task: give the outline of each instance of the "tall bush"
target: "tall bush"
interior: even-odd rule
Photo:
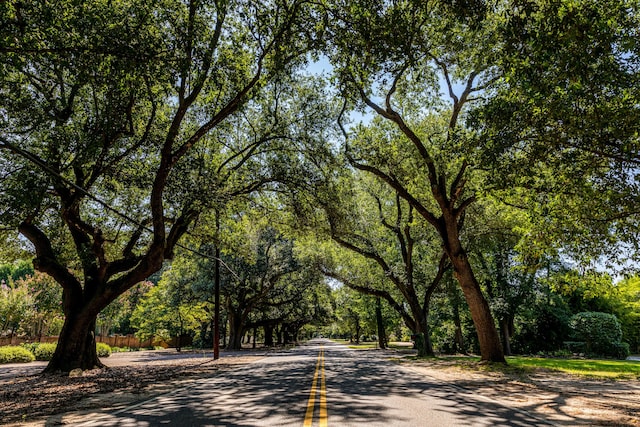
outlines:
[[[614,355],[614,350],[621,341],[622,337],[622,332],[620,324],[616,316],[608,313],[596,312],[582,312],[574,315],[570,321],[574,340],[585,342],[587,352],[604,355]]]

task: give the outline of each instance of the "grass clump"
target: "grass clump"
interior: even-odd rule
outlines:
[[[27,349],[21,346],[5,346],[0,348],[0,364],[13,363],[26,363],[34,361],[35,359],[34,355]]]

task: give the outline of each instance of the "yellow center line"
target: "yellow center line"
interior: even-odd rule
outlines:
[[[321,368],[321,382],[320,397],[319,420],[319,427],[327,427],[327,418],[326,395],[325,368],[324,367],[324,349],[321,352],[322,357]]]
[[[327,427],[326,391],[326,386],[324,364],[324,348],[321,346],[317,361],[310,393],[305,417],[303,427],[311,427],[313,423],[313,417],[315,406],[315,398],[318,382],[318,378],[320,378],[320,385],[319,396],[320,394],[319,423],[319,427]]]

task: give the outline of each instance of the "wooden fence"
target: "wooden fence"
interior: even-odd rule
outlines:
[[[146,348],[157,346],[161,346],[165,348],[177,347],[178,345],[182,347],[190,346],[192,343],[192,338],[189,336],[182,336],[178,341],[178,337],[173,337],[167,342],[158,338],[141,341],[133,335],[113,335],[111,336],[96,336],[96,342],[102,342],[107,344],[111,347]],[[13,337],[0,337],[0,346],[17,345],[24,343],[40,342],[45,343],[52,343],[57,342],[59,336],[47,336],[31,338],[25,337],[11,336]]]

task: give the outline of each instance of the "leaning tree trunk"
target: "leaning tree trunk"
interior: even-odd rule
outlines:
[[[446,231],[442,230],[445,240],[447,253],[453,266],[454,275],[460,285],[466,300],[478,337],[482,361],[506,363],[498,332],[488,304],[482,292],[466,254],[460,242],[458,232],[458,226],[456,221],[450,220],[446,227]]]
[[[80,315],[67,315],[61,332],[58,339],[58,343],[55,351],[50,361],[44,371],[46,373],[69,372],[75,369],[79,368],[83,370],[87,370],[104,367],[97,355],[95,335],[96,316]]]
[[[469,307],[470,312],[478,337],[481,355],[481,360],[493,362],[505,362],[504,354],[502,350],[502,345],[488,304],[482,293],[479,285],[474,276],[466,256],[458,257],[453,262],[455,275],[460,284]]]

